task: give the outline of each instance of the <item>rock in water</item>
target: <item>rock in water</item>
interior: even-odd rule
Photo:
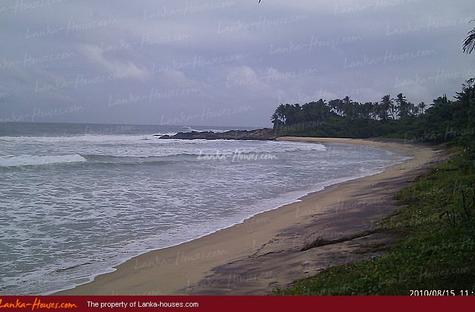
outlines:
[[[158,138],[161,139],[180,139],[189,140],[198,139],[215,140],[219,139],[232,140],[274,140],[276,136],[271,128],[264,128],[263,129],[247,130],[231,130],[224,132],[220,132],[216,133],[211,131],[205,131],[201,132],[197,131],[185,132],[180,132],[174,135],[163,135]]]

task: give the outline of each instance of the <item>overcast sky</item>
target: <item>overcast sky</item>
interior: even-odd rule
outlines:
[[[429,101],[442,94],[452,95],[474,71],[475,56],[461,53],[461,43],[474,23],[475,7],[473,0],[294,0],[263,0],[259,6],[256,0],[233,0],[143,1],[1,0],[0,8],[0,121],[40,121],[238,126],[269,126],[271,113],[279,103],[305,103],[319,98],[330,99],[347,95],[356,100],[378,100],[385,94],[405,93],[412,102]]]

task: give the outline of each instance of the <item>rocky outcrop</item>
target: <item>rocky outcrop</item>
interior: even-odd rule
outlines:
[[[179,139],[190,140],[197,139],[216,140],[220,139],[229,140],[274,140],[276,137],[272,129],[266,128],[261,129],[249,130],[232,130],[224,132],[219,132],[205,131],[201,132],[197,131],[185,132],[180,132],[174,135],[163,135],[158,138],[161,139]]]

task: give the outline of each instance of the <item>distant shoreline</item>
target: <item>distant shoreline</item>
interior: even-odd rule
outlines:
[[[278,140],[335,144],[361,144],[385,149],[411,157],[408,161],[387,168],[381,173],[334,185],[303,197],[300,201],[258,214],[241,223],[200,238],[172,247],[144,253],[118,266],[116,271],[98,276],[92,282],[58,293],[62,295],[101,294],[142,294],[146,295],[177,294],[267,294],[275,287],[284,287],[295,280],[313,274],[326,267],[368,256],[354,254],[358,239],[364,238],[370,241],[389,244],[393,238],[371,233],[373,223],[394,212],[396,208],[392,202],[392,195],[427,168],[429,164],[437,158],[436,153],[432,148],[401,143],[366,140],[323,138],[287,137]],[[313,248],[323,241],[331,242],[323,247]]]

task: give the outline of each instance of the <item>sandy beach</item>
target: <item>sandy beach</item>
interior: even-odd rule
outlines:
[[[98,276],[91,282],[66,291],[59,292],[60,295],[109,295],[126,294],[133,295],[200,294],[232,295],[243,294],[267,294],[277,287],[284,287],[296,280],[313,275],[330,266],[377,256],[396,238],[393,234],[375,231],[375,226],[381,219],[394,213],[397,209],[393,196],[400,189],[415,179],[443,155],[430,147],[401,143],[365,140],[322,138],[304,138],[286,137],[279,140],[333,144],[362,144],[384,149],[412,157],[408,161],[388,168],[382,173],[337,184],[303,197],[300,201],[254,216],[241,223],[195,240],[172,247],[142,254],[118,266],[114,272]]]

